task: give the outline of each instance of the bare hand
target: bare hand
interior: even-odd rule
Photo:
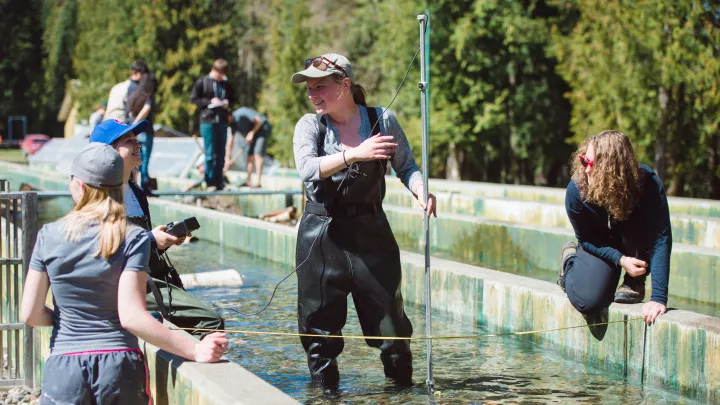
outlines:
[[[219,104],[223,102],[222,100],[217,97],[213,97],[210,104]]]
[[[427,204],[425,203],[423,194],[418,195],[418,201],[422,209],[426,212],[428,216],[432,216],[437,217],[436,209],[437,207],[436,197],[432,193],[428,193],[428,199],[429,203]]]
[[[643,310],[643,319],[648,325],[653,323],[659,315],[666,313],[667,309],[665,305],[653,301],[649,301],[644,305]]]
[[[179,238],[169,234],[165,232],[167,225],[161,225],[156,227],[151,231],[155,239],[157,247],[162,250],[166,250],[173,245],[178,245],[183,243],[185,239],[185,235]]]
[[[194,361],[204,363],[211,363],[218,362],[222,356],[228,344],[228,340],[225,333],[219,332],[214,332],[202,338],[201,342],[196,344],[195,347]]]
[[[636,258],[624,256],[620,260],[620,265],[630,276],[635,277],[641,276],[647,273],[647,263],[643,261]]]
[[[245,138],[245,139],[248,144],[252,142],[253,139],[255,134],[251,131],[252,132],[248,132],[248,133]]]
[[[358,147],[348,150],[347,154],[351,159],[353,161],[366,161],[378,159],[390,159],[392,154],[396,151],[398,144],[393,142],[394,136],[383,136],[378,134],[367,139],[358,146]]]

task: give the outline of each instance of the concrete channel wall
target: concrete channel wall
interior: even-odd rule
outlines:
[[[720,325],[720,319],[679,310],[674,310],[659,318],[655,325],[647,328],[636,318],[641,315],[642,305],[623,305],[613,304],[610,309],[610,321],[628,321],[609,325],[602,341],[595,340],[584,327],[521,336],[560,351],[590,366],[620,374],[634,380],[644,377],[644,383],[665,385],[711,403],[720,401]],[[552,283],[441,259],[432,258],[432,309],[473,322],[482,323],[497,331],[508,332],[552,329],[584,325],[584,320],[571,306],[561,290]],[[195,215],[204,227],[194,233],[201,238],[244,251],[269,260],[294,265],[296,230],[292,228],[181,204],[153,199],[151,206],[153,220],[160,223]],[[403,291],[408,305],[423,305],[423,292],[424,257],[403,251],[401,257],[404,274]],[[555,248],[545,247],[547,254],[557,255]],[[420,216],[412,219],[420,229]]]

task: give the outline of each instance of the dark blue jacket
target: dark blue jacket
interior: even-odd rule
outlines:
[[[649,167],[640,164],[640,171],[644,178],[643,195],[627,220],[617,221],[609,217],[607,210],[599,206],[585,202],[573,180],[567,186],[565,206],[567,214],[574,229],[577,239],[584,250],[593,255],[602,259],[619,271],[619,260],[623,255],[640,259],[649,263],[649,270],[652,274],[652,291],[651,300],[665,305],[667,304],[670,257],[672,245],[672,237],[669,212],[666,195],[661,181]]]

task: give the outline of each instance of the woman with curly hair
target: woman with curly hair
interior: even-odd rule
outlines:
[[[608,130],[591,137],[581,144],[573,158],[572,167],[572,179],[566,190],[566,210],[578,241],[566,243],[563,247],[558,284],[563,288],[573,306],[587,317],[603,312],[614,301],[620,303],[638,303],[644,301],[646,276],[652,272],[652,292],[650,301],[645,304],[643,311],[645,322],[650,323],[666,311],[672,236],[666,195],[661,181],[649,167],[639,164],[628,137],[620,132]],[[624,282],[616,292],[621,270],[625,270]]]

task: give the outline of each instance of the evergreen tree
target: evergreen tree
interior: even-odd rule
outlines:
[[[291,77],[294,72],[302,70],[304,60],[309,56],[308,45],[311,41],[312,32],[304,25],[309,17],[307,0],[271,0],[270,5],[270,18],[267,22],[269,35],[266,65],[269,69],[260,100],[260,108],[267,113],[268,118],[273,126],[273,131],[269,151],[277,161],[287,167],[294,167],[292,140],[295,125],[302,116],[309,111],[305,87],[291,82]]]
[[[28,131],[39,132],[45,131],[38,121],[39,111],[44,106],[38,99],[42,86],[42,27],[41,22],[42,0],[32,0],[21,2],[10,0],[0,0],[0,37],[5,39],[0,44],[0,88],[2,92],[0,99],[0,133],[6,140],[6,135],[9,131],[6,126],[8,117],[14,115],[25,115],[28,120]],[[14,136],[20,135],[16,131]]]

